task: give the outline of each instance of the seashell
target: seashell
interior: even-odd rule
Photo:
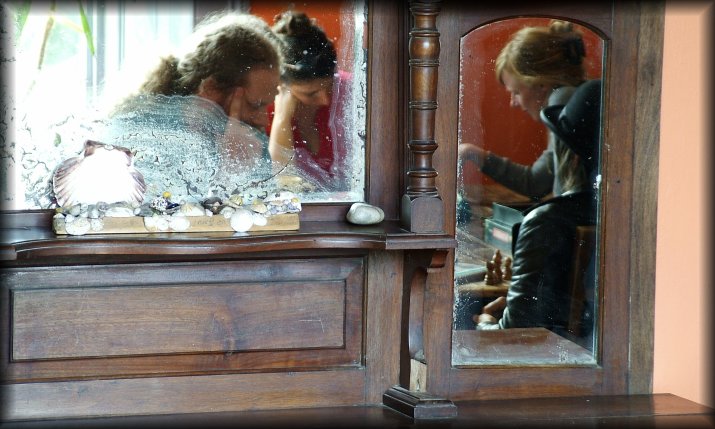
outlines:
[[[100,201],[118,202],[127,201],[142,202],[146,188],[143,175],[131,165],[133,156],[129,149],[86,140],[83,153],[78,156],[62,161],[53,174],[52,183],[54,193],[59,205],[63,206],[81,203],[91,204]]]
[[[159,216],[154,215],[150,215],[152,216],[147,216],[143,217],[143,219],[144,227],[149,231],[155,231],[156,229],[156,218]]]
[[[380,223],[384,220],[384,211],[378,207],[363,203],[354,203],[350,208],[346,216],[347,220],[351,223],[359,225],[368,225]]]
[[[177,213],[181,213],[184,216],[205,216],[205,209],[202,207],[194,203],[183,203],[180,207]]]
[[[153,209],[147,204],[143,204],[138,208],[133,210],[136,216],[146,217],[150,217],[154,215],[155,213]]]
[[[224,206],[221,199],[218,197],[210,197],[202,202],[202,206],[213,214],[218,214]]]
[[[178,231],[185,231],[189,229],[190,225],[190,220],[185,216],[177,215],[173,215],[169,221],[168,225],[171,230]]]
[[[257,213],[263,214],[267,212],[268,208],[265,203],[259,199],[255,199],[252,203],[250,209],[251,207],[251,210]]]
[[[253,225],[253,214],[250,210],[243,208],[237,208],[231,216],[230,219],[230,224],[234,231],[240,232],[244,232],[249,230]]]
[[[135,216],[134,209],[130,207],[124,206],[112,206],[105,212],[104,217],[131,217]]]
[[[167,211],[166,210],[169,204],[168,200],[162,197],[157,197],[151,200],[150,206],[151,208],[161,212]]]
[[[75,220],[69,223],[65,223],[65,229],[68,234],[73,235],[83,235],[87,233],[91,228],[90,221],[86,218],[76,218]]]
[[[236,209],[232,207],[228,206],[226,206],[218,213],[224,216],[224,218],[228,219],[232,216]]]
[[[68,213],[73,216],[77,217],[80,215],[81,211],[81,206],[80,204],[76,204],[69,207],[67,213]]]
[[[169,221],[168,216],[157,216],[157,218],[155,224],[156,230],[161,231],[167,231],[169,228]]]
[[[227,202],[227,203],[230,207],[237,208],[243,205],[243,199],[242,195],[238,194],[232,194],[229,198]]]
[[[263,226],[267,225],[268,221],[268,220],[264,215],[254,212],[253,215],[253,224],[257,225],[258,226]]]

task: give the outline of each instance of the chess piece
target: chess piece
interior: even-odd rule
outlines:
[[[485,280],[484,280],[486,285],[493,285],[499,283],[496,281],[495,274],[495,269],[493,261],[487,261],[486,265],[487,269],[487,271],[485,275]]]
[[[504,272],[503,279],[507,281],[510,281],[512,277],[512,258],[507,256],[504,261]]]
[[[494,279],[495,283],[493,284],[498,284],[502,282],[503,278],[502,263],[502,256],[500,250],[497,249],[494,254],[492,260],[493,265],[494,269]]]
[[[494,261],[495,265],[495,267],[497,267],[501,268],[502,262],[502,255],[499,249],[496,249],[493,256],[492,260]]]

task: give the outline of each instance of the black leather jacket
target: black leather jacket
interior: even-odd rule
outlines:
[[[580,225],[595,225],[597,212],[595,194],[591,192],[581,192],[559,196],[531,207],[525,213],[525,217],[520,225],[515,225],[513,233],[513,275],[507,298],[507,307],[498,323],[486,329],[529,327],[543,327],[559,332],[567,327],[570,308],[570,287],[568,277],[572,266],[576,227]]]

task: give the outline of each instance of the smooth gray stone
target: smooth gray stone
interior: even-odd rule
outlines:
[[[370,225],[379,223],[384,220],[384,213],[381,208],[364,203],[354,203],[350,208],[346,216],[348,222],[359,225]]]

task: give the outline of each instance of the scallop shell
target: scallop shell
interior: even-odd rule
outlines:
[[[53,175],[52,181],[54,194],[59,205],[63,206],[82,203],[93,204],[99,201],[114,202],[135,202],[139,203],[143,201],[146,185],[142,174],[132,166],[132,156],[130,149],[87,140],[82,154],[64,161],[58,166]]]

